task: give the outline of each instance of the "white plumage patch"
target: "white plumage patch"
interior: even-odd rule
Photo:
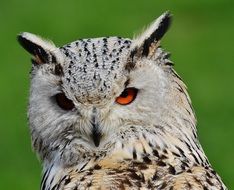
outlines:
[[[48,51],[53,51],[57,48],[56,47],[52,41],[43,39],[43,38],[37,35],[27,32],[24,32],[20,34],[20,36],[35,44],[37,44],[37,45],[42,47],[43,48]]]

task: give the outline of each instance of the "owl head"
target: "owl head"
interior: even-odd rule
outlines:
[[[181,137],[182,132],[192,136],[195,132],[195,120],[190,101],[186,88],[181,79],[172,68],[173,64],[169,59],[169,54],[160,47],[160,41],[168,29],[171,22],[171,16],[167,11],[157,19],[140,35],[133,39],[129,39],[118,37],[107,37],[87,39],[82,39],[57,48],[52,42],[30,33],[23,33],[18,36],[18,41],[32,56],[31,83],[28,114],[33,146],[43,160],[59,159],[64,158],[65,162],[70,162],[84,153],[94,153],[102,150],[108,151],[108,149],[125,140],[134,137],[138,137],[147,133],[153,135],[151,140],[158,144],[159,134],[163,132],[175,136]]]

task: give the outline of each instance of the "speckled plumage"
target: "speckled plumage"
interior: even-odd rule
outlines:
[[[43,176],[41,186],[41,190],[64,189],[70,190],[97,189],[130,189],[134,190],[155,189],[171,190],[186,189],[207,189],[211,190],[226,189],[219,176],[212,168],[206,157],[198,140],[196,130],[196,120],[186,88],[181,79],[173,69],[173,65],[169,58],[169,54],[159,46],[159,42],[169,27],[171,17],[169,13],[164,13],[142,34],[134,40],[117,37],[109,37],[79,40],[59,48],[50,42],[43,40],[39,37],[29,33],[23,33],[17,37],[22,46],[34,56],[31,77],[31,86],[29,104],[29,120],[33,146],[43,162]],[[120,105],[115,100],[125,89],[130,87],[138,89],[137,95],[134,101],[127,105]],[[64,107],[68,110],[61,109],[56,101],[55,96],[62,92],[74,107]]]

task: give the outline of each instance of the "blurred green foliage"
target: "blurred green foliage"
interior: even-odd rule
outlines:
[[[139,0],[120,0],[116,1],[100,0],[50,0],[46,1],[32,0],[0,0],[0,50],[1,54],[0,75],[0,148],[0,189],[9,189],[28,190],[39,189],[41,168],[36,156],[31,150],[29,131],[27,125],[27,118],[26,114],[29,85],[30,56],[17,44],[16,35],[22,31],[26,31],[41,35],[53,40],[58,46],[80,38],[117,35],[130,38],[166,10],[170,10],[174,16],[174,21],[170,30],[163,40],[162,44],[164,48],[172,53],[172,59],[176,64],[175,68],[185,81],[188,87],[198,119],[198,133],[204,149],[211,163],[223,179],[229,188],[234,187],[233,173],[234,165],[234,124],[232,116],[234,112],[234,49],[233,45],[234,23],[234,1],[228,0],[198,0],[194,1],[180,0],[171,1],[167,0],[149,0],[145,1]]]

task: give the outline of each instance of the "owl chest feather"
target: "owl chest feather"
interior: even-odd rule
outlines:
[[[42,189],[88,189],[92,190],[99,189],[142,189],[171,189],[172,187],[175,189],[202,189],[205,187],[208,189],[217,189],[216,187],[222,187],[219,177],[216,174],[211,168],[208,163],[199,164],[191,160],[186,159],[182,149],[177,152],[170,151],[165,148],[155,147],[143,138],[134,142],[130,141],[124,145],[118,146],[111,154],[105,155],[102,158],[98,159],[91,158],[82,163],[82,167],[75,166],[64,168],[54,165],[50,165],[45,171],[42,183]]]

